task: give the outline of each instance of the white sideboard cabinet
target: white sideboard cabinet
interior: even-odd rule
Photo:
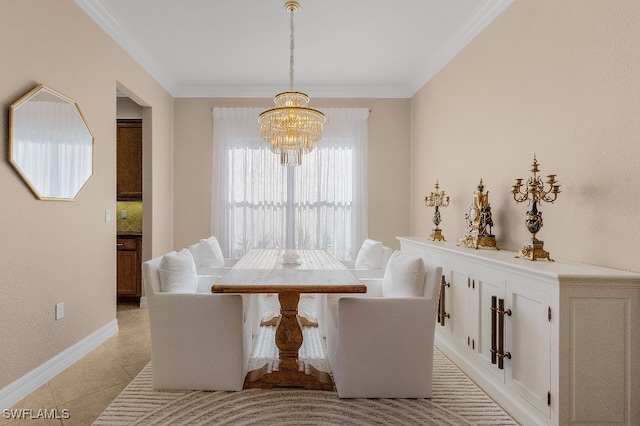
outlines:
[[[460,247],[453,243],[414,237],[398,237],[402,251],[420,256],[443,267],[440,311],[436,328],[436,346],[523,425],[640,425],[640,274],[578,263],[515,258],[515,252],[501,250]]]

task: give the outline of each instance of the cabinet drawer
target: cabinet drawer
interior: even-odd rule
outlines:
[[[137,250],[137,239],[133,238],[118,238],[117,241],[117,245],[116,243],[117,250]]]

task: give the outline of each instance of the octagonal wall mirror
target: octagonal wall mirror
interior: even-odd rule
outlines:
[[[38,199],[45,200],[74,200],[87,183],[93,173],[93,151],[94,139],[86,124],[81,112],[75,101],[43,85],[39,85],[10,106],[9,147],[9,161],[25,181]]]

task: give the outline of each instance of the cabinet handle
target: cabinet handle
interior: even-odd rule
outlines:
[[[445,319],[450,318],[450,314],[446,313],[445,308],[445,287],[450,287],[450,284],[446,282],[445,276],[442,275],[440,288],[440,292],[438,304],[438,311],[437,320],[441,326],[445,326]]]
[[[498,302],[497,315],[498,323],[497,330],[498,334],[497,341],[497,351],[496,355],[499,369],[504,369],[504,358],[511,359],[511,355],[510,352],[504,352],[504,315],[511,316],[512,313],[510,309],[504,309],[504,299],[499,299]]]
[[[490,350],[491,356],[491,363],[496,365],[497,359],[497,339],[496,335],[497,317],[497,297],[492,295],[491,300],[490,314],[491,332]]]
[[[124,243],[117,243],[116,246],[119,247],[123,247],[124,245]]]

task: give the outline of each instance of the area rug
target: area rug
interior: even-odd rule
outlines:
[[[292,389],[277,389],[269,390],[251,389],[238,392],[168,391],[154,391],[151,385],[152,367],[150,362],[99,417],[93,424],[97,426],[128,425],[277,425],[285,426],[324,425],[457,425],[516,425],[517,423],[441,353],[434,349],[434,380],[433,397],[429,399],[340,399],[335,392]],[[329,372],[329,365],[324,356],[324,341],[318,336],[317,329],[310,327],[303,327],[304,344],[300,352],[300,358],[320,369]],[[277,350],[273,342],[275,327],[261,327],[260,332],[254,339],[251,363],[252,368],[277,357]]]

